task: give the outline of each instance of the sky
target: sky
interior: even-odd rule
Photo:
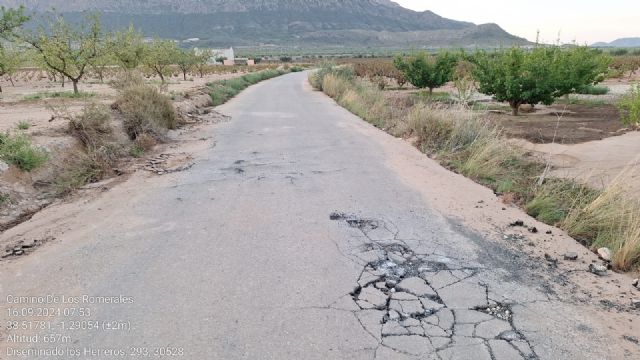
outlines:
[[[497,0],[392,0],[405,7],[419,11],[430,10],[443,17],[476,23],[496,23],[512,34],[534,41],[539,29],[541,41],[547,43],[555,43],[558,39],[563,43],[577,42],[581,44],[612,40],[625,37],[640,37],[640,0]]]

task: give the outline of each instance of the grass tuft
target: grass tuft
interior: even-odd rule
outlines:
[[[31,126],[32,125],[28,122],[24,121],[20,121],[17,125],[17,129],[22,130],[28,130]]]
[[[44,164],[48,160],[48,155],[46,151],[36,147],[31,144],[31,140],[29,136],[23,133],[13,134],[6,133],[4,134],[0,134],[0,158],[10,164],[14,165],[24,171],[30,171]]]
[[[590,200],[572,207],[562,223],[562,227],[575,237],[582,240],[595,247],[608,247],[613,253],[613,264],[617,269],[626,270],[632,270],[640,265],[640,201],[627,195],[627,184],[631,173],[625,171]]]

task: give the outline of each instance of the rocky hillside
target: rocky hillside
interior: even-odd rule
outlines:
[[[496,25],[477,26],[471,23],[446,19],[429,11],[417,12],[404,8],[389,0],[150,0],[143,1],[128,0],[0,0],[0,4],[9,7],[24,5],[29,9],[39,13],[55,10],[72,19],[80,18],[83,12],[100,12],[105,26],[109,28],[123,27],[132,22],[148,35],[179,39],[200,38],[209,45],[256,45],[260,44],[299,45],[386,46],[474,46],[503,45],[526,42],[524,40],[510,35]]]

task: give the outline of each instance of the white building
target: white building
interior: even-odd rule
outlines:
[[[223,58],[232,64],[235,62],[235,54],[234,50],[231,46],[229,49],[212,49],[211,52],[211,59],[210,61],[215,64],[225,63],[217,61],[217,59]]]
[[[228,49],[209,49],[210,55],[209,64],[223,64],[225,61],[216,61],[219,59],[224,59],[231,63],[235,63],[235,55],[234,50],[232,47]],[[199,54],[202,49],[194,48],[195,52]]]

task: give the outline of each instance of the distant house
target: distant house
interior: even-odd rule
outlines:
[[[233,65],[235,62],[235,53],[232,47],[228,49],[211,49],[211,55],[210,62],[214,64],[220,64],[229,65],[227,64]]]
[[[205,50],[210,52],[210,57],[208,63],[218,65],[233,65],[235,62],[235,55],[233,47],[228,49],[211,49]],[[205,51],[201,49],[195,48],[194,50],[198,55]]]

